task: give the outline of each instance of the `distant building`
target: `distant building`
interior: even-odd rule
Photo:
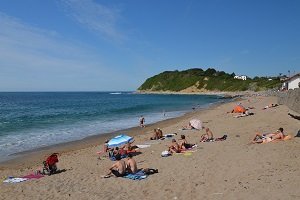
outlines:
[[[247,77],[243,75],[241,76],[236,75],[235,77],[234,75],[234,79],[236,79],[247,80]]]
[[[282,89],[288,89],[286,90],[292,89],[299,88],[300,82],[300,73],[296,74],[293,76],[284,80],[282,87]]]

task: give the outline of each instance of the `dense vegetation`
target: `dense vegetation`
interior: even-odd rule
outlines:
[[[276,88],[280,87],[280,81],[278,77],[266,78],[268,77],[256,77],[252,79],[247,76],[247,80],[234,79],[235,73],[229,74],[222,71],[217,71],[213,68],[209,68],[205,71],[199,68],[195,68],[182,71],[166,71],[147,79],[137,90],[144,91],[180,91],[193,86],[200,90],[202,89],[210,91],[244,91],[246,90],[259,91]]]

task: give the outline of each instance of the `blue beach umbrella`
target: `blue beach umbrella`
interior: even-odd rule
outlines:
[[[134,140],[134,138],[123,134],[119,135],[111,139],[108,143],[108,147],[111,148],[120,146],[128,143],[132,143]]]

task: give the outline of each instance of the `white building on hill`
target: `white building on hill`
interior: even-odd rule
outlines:
[[[300,83],[300,73],[298,73],[291,77],[286,79],[287,80],[284,80],[282,87],[284,89],[288,89],[286,90],[292,89],[299,88],[300,86],[299,87]]]
[[[245,80],[247,79],[247,77],[243,75],[241,76],[236,75],[235,77],[234,75],[234,79],[238,79]]]

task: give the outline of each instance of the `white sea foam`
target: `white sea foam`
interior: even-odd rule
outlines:
[[[111,92],[113,93],[108,93],[111,94],[116,95],[123,94],[120,92]]]
[[[116,120],[98,121],[86,122],[82,122],[70,125],[62,125],[53,127],[49,127],[45,129],[33,129],[17,133],[13,133],[0,138],[0,159],[1,161],[5,160],[9,158],[8,156],[15,153],[51,145],[59,143],[67,142],[77,140],[93,135],[106,133],[138,126],[138,116],[134,117],[125,117],[121,119]],[[184,114],[184,111],[178,111],[174,112],[166,112],[164,117],[164,113],[153,113],[144,115],[147,124],[153,123],[170,118],[172,118]]]

